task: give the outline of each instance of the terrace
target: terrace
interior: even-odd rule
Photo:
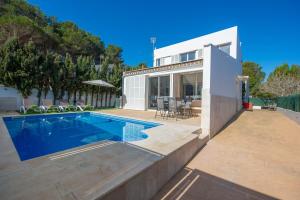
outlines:
[[[103,111],[104,114],[123,116],[127,118],[159,122],[160,126],[145,130],[149,137],[144,140],[129,142],[116,142],[106,140],[28,160],[20,161],[14,145],[1,117],[0,121],[0,183],[1,181],[0,189],[1,197],[5,199],[39,199],[43,198],[52,199],[93,199],[97,198],[110,199],[117,199],[126,196],[127,199],[147,199],[151,197],[178,171],[184,166],[198,150],[202,146],[206,143],[207,139],[199,140],[199,131],[200,117],[196,117],[176,120],[171,118],[167,120],[160,118],[154,118],[154,111],[141,111],[139,112],[127,110],[112,109]]]

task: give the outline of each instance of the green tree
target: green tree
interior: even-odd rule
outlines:
[[[52,56],[53,60],[53,64],[49,71],[50,73],[50,85],[52,89],[53,95],[53,104],[55,104],[59,96],[59,92],[63,85],[62,78],[62,77],[64,73],[64,62],[62,56],[58,54],[53,54]]]
[[[41,55],[40,59],[41,59],[39,63],[40,63],[35,70],[34,78],[35,82],[35,86],[38,91],[37,95],[38,101],[38,105],[42,104],[41,103],[41,99],[42,95],[43,92],[47,93],[47,90],[48,92],[50,87],[49,80],[49,75],[47,70],[46,59],[44,55]]]
[[[286,96],[295,94],[300,93],[300,66],[298,65],[292,65],[291,68],[288,64],[284,64],[275,68],[274,70],[269,76],[266,83],[263,85],[262,90],[265,92],[267,92],[276,96]]]
[[[249,76],[249,84],[250,94],[254,96],[256,96],[259,92],[260,87],[265,77],[265,73],[262,71],[262,67],[258,64],[257,63],[248,61],[249,62],[243,62],[242,67],[242,74],[246,76]]]
[[[65,59],[65,65],[66,75],[65,84],[67,92],[68,98],[68,103],[70,100],[71,96],[74,91],[75,87],[76,73],[75,68],[75,64],[73,62],[71,55],[67,53]]]
[[[87,87],[81,82],[88,80],[89,80],[90,71],[92,68],[92,58],[88,56],[80,56],[77,58],[76,67],[76,79],[75,83],[76,85],[76,89],[79,90],[79,99],[81,100],[82,93]]]
[[[5,0],[5,2],[0,4],[0,45],[2,45],[11,37],[17,37],[20,43],[24,44],[31,40],[45,52],[48,50],[54,51],[63,55],[67,53],[71,54],[73,59],[80,55],[85,55],[97,57],[101,54],[104,54],[104,44],[99,37],[93,35],[81,29],[75,24],[71,22],[58,22],[55,17],[48,17],[38,8],[29,4],[23,0]]]
[[[7,42],[1,50],[1,58],[2,56],[0,67],[0,73],[1,79],[0,77],[1,82],[5,85],[14,87],[20,91],[23,97],[28,97],[31,93],[31,91],[34,87],[34,82],[33,78],[34,74],[34,68],[33,66],[37,65],[37,58],[35,48],[32,43],[28,43],[24,48],[21,46],[16,38],[12,38]]]
[[[145,63],[141,63],[135,68],[138,69],[144,69],[148,68],[147,64]]]

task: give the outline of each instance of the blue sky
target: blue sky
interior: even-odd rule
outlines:
[[[240,37],[242,42],[243,60],[257,62],[262,66],[264,71],[268,73],[273,70],[275,66],[283,63],[294,64],[300,64],[300,1],[294,0],[275,0],[271,1],[255,0],[242,1],[216,0],[208,0],[204,1],[198,0],[153,0],[149,1],[143,0],[129,0],[125,1],[117,0],[29,0],[29,3],[37,6],[48,15],[57,17],[59,21],[64,21],[69,20],[75,22],[78,26],[87,31],[98,36],[107,44],[114,44],[123,48],[123,57],[126,64],[132,65],[136,65],[141,62],[145,62],[151,67],[152,53],[152,48],[149,38],[153,36],[157,37],[157,47],[161,47],[227,28],[237,25],[239,28]]]

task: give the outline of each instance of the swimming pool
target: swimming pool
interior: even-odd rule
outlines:
[[[16,149],[21,160],[26,160],[41,156],[96,142],[104,140],[121,141],[135,141],[144,139],[149,137],[142,131],[157,126],[160,124],[107,115],[86,112],[84,113],[72,113],[60,114],[42,115],[28,116],[4,117],[3,119]]]

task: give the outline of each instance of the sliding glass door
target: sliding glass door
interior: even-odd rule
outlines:
[[[156,109],[157,105],[157,97],[161,96],[162,97],[166,97],[170,95],[170,77],[169,75],[167,76],[151,77],[149,78],[148,99],[148,108],[152,109]]]
[[[168,97],[170,94],[170,76],[160,76],[162,77],[158,77],[159,81],[159,85],[160,85],[159,89],[159,93],[160,95],[158,96],[163,96]]]
[[[148,107],[151,108],[156,108],[156,101],[158,94],[158,77],[150,77],[149,80],[149,88],[148,93],[149,91],[148,100]]]

